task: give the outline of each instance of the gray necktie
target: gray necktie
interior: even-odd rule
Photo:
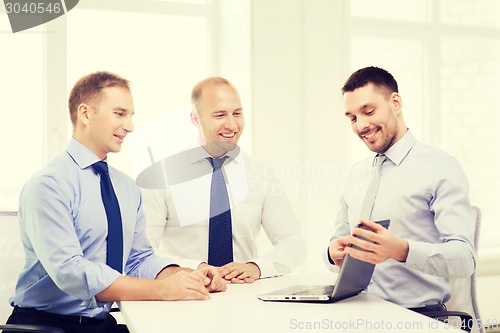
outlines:
[[[387,156],[378,153],[375,157],[372,165],[374,166],[373,175],[371,181],[367,189],[363,203],[360,213],[360,219],[371,219],[371,216],[376,196],[379,184],[381,172],[381,165],[385,160]]]

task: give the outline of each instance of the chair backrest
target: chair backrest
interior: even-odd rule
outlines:
[[[476,272],[474,272],[471,277],[465,278],[451,278],[450,281],[452,292],[452,296],[446,305],[448,310],[462,311],[470,314],[473,318],[473,323],[467,323],[467,325],[472,325],[471,332],[484,332],[484,328],[478,325],[480,318],[476,293]],[[479,241],[479,236],[481,224],[481,210],[476,206],[472,206],[473,214],[473,219],[475,223],[474,228],[474,236],[473,240],[474,246],[477,252]]]
[[[24,265],[25,257],[20,235],[17,213],[8,212],[0,212],[0,267],[1,271],[0,276],[0,324],[5,323],[12,310],[12,308],[8,302],[10,298],[14,295],[16,283],[20,272]]]

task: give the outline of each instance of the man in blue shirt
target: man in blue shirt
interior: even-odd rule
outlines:
[[[163,300],[208,299],[210,291],[224,291],[227,285],[214,268],[195,270],[181,268],[168,258],[161,258],[155,255],[145,235],[145,223],[140,192],[132,179],[116,169],[109,167],[109,175],[118,203],[122,223],[123,243],[122,267],[116,270],[106,264],[108,228],[106,210],[101,197],[100,176],[92,166],[95,162],[106,161],[108,152],[118,152],[127,134],[133,130],[132,117],[134,109],[128,81],[110,72],[96,72],[81,78],[72,89],[69,100],[69,107],[73,130],[73,136],[65,152],[58,156],[28,182],[21,193],[19,215],[21,234],[26,256],[26,264],[20,275],[16,288],[16,295],[9,300],[14,309],[7,323],[18,324],[38,324],[60,327],[66,332],[127,332],[125,325],[118,325],[109,313],[112,302],[123,300]]]
[[[345,254],[377,265],[367,292],[422,313],[432,309],[442,309],[444,304],[450,297],[449,277],[470,277],[475,268],[475,251],[472,241],[474,226],[468,192],[469,188],[464,172],[455,158],[444,152],[426,145],[416,140],[410,130],[406,127],[402,112],[402,101],[395,78],[385,70],[375,67],[367,67],[354,72],[342,88],[346,116],[349,120],[353,130],[372,152],[385,155],[381,168],[380,182],[370,218],[361,215],[363,202],[373,168],[373,157],[354,165],[348,178],[342,195],[333,238],[324,256],[329,269],[342,265]],[[389,231],[372,221],[391,219]],[[372,230],[356,228],[359,222]],[[359,250],[349,244],[356,245],[369,251]],[[371,242],[353,236],[364,237]]]

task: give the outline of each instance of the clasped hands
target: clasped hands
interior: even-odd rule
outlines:
[[[242,284],[245,283],[252,283],[259,278],[261,273],[259,267],[254,263],[250,262],[246,263],[231,262],[223,266],[219,267],[210,266],[206,263],[202,263],[199,265],[199,269],[210,267],[215,268],[219,273],[222,279],[223,279],[228,283]]]
[[[162,284],[164,293],[161,299],[168,300],[181,300],[196,299],[201,300],[210,299],[209,293],[225,291],[228,283],[235,283],[239,284],[246,283],[251,283],[260,277],[260,270],[256,264],[252,263],[242,263],[232,262],[220,267],[211,266],[205,263],[200,264],[197,270],[175,266],[170,266],[162,270],[155,279]]]

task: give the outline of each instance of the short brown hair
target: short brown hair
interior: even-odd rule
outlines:
[[[351,92],[357,89],[365,86],[371,83],[379,88],[383,88],[390,94],[394,92],[398,92],[398,85],[392,74],[390,74],[387,70],[374,66],[370,66],[358,70],[351,75],[345,83],[342,89],[342,93]]]
[[[130,90],[130,85],[129,81],[113,73],[104,71],[101,71],[92,73],[81,78],[76,82],[70,93],[68,104],[71,120],[74,125],[76,123],[78,106],[82,103],[97,105],[98,104],[102,95],[102,89],[109,87],[122,87]]]

